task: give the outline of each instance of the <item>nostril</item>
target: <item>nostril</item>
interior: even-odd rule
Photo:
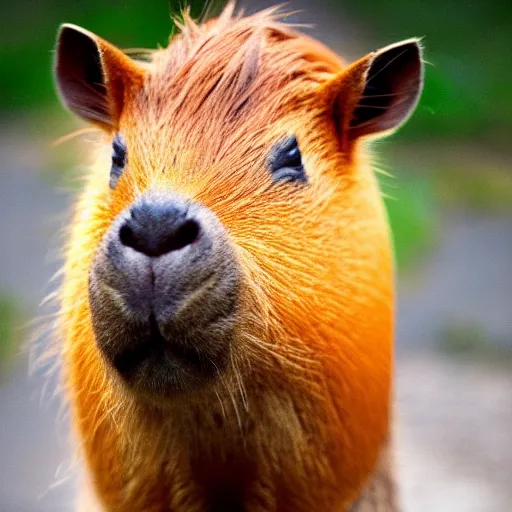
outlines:
[[[174,236],[169,237],[165,252],[169,252],[181,249],[195,242],[199,235],[199,231],[200,231],[198,222],[193,219],[189,219],[184,222],[178,229],[174,235]]]
[[[145,221],[139,221],[132,215],[121,227],[119,233],[119,237],[122,244],[148,256],[157,257],[170,252],[179,250],[191,244],[196,241],[200,233],[200,225],[196,220],[192,219],[182,220],[170,216],[166,218],[152,219],[145,219]]]
[[[129,223],[125,223],[121,228],[119,234],[121,242],[124,245],[132,248],[140,252],[144,252],[141,247],[140,247],[132,229]]]

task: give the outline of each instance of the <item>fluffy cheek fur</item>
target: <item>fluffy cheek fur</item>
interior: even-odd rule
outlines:
[[[387,227],[373,177],[362,167],[356,176],[349,177],[337,191],[342,197],[333,197],[331,201],[313,205],[318,209],[298,222],[299,216],[293,214],[294,224],[286,224],[286,233],[277,233],[275,246],[269,242],[259,248],[251,247],[253,260],[258,266],[251,283],[261,283],[258,291],[270,305],[267,337],[245,345],[246,352],[255,351],[250,356],[254,373],[259,374],[253,381],[261,386],[259,394],[274,394],[282,404],[290,403],[288,435],[301,445],[301,456],[292,463],[300,476],[297,486],[318,479],[324,493],[350,500],[372,469],[388,430],[392,351],[392,270]],[[287,446],[282,445],[281,460],[291,460]]]

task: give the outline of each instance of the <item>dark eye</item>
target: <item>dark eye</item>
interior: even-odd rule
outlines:
[[[301,153],[295,136],[292,136],[277,143],[272,149],[269,159],[269,166],[274,182],[308,182],[307,177],[304,170]]]
[[[126,147],[123,139],[121,134],[117,134],[114,138],[113,143],[112,162],[110,174],[110,180],[109,184],[111,189],[115,188],[115,187],[123,171],[126,164]]]

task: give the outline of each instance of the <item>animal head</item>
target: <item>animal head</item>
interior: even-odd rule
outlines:
[[[187,15],[167,48],[150,53],[142,63],[99,37],[74,25],[64,25],[60,30],[54,71],[62,100],[70,110],[102,131],[103,141],[76,214],[68,252],[62,298],[69,350],[76,355],[81,371],[100,381],[120,386],[136,399],[172,403],[182,399],[201,401],[214,394],[282,392],[296,408],[310,396],[311,415],[320,414],[319,399],[333,429],[345,429],[348,437],[359,427],[368,429],[368,444],[382,439],[387,428],[391,365],[393,294],[388,229],[378,190],[365,150],[367,140],[394,130],[406,120],[416,104],[422,83],[421,52],[417,40],[408,40],[373,52],[349,66],[318,42],[279,22],[273,10],[242,18],[234,16],[231,4],[220,17],[198,26]],[[85,336],[91,323],[93,337]]]

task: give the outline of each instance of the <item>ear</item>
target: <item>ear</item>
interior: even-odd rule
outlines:
[[[344,70],[330,82],[326,86],[338,133],[344,149],[354,141],[364,136],[383,134],[397,128],[407,120],[417,103],[422,89],[423,79],[423,65],[421,57],[421,48],[417,39],[413,39],[394,44],[367,55]]]
[[[135,86],[141,86],[144,71],[132,60],[119,49],[92,33],[75,25],[63,24],[60,29],[58,36],[54,67],[55,80],[63,103],[74,113],[85,120],[98,124],[109,130],[116,129],[128,92]]]

